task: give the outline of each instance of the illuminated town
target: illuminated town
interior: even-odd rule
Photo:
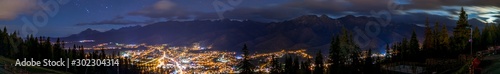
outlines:
[[[212,49],[212,45],[203,45],[199,43],[193,43],[192,46],[170,46],[167,44],[161,44],[149,45],[144,43],[138,44],[127,44],[119,43],[108,42],[104,43],[100,43],[96,45],[90,47],[86,47],[82,49],[89,50],[120,50],[120,55],[118,58],[130,59],[132,65],[136,65],[141,68],[141,73],[187,73],[189,74],[194,73],[235,73],[239,73],[238,65],[242,59],[243,55],[241,54],[236,54],[236,52],[228,51],[221,51]],[[253,63],[256,63],[254,71],[258,72],[269,73],[270,71],[272,56],[275,56],[275,58],[283,58],[284,56],[291,55],[297,56],[303,60],[310,60],[314,57],[307,53],[306,49],[290,50],[283,50],[285,49],[279,51],[263,53],[255,53],[251,54],[248,58],[252,60],[257,60]],[[367,51],[362,51],[359,58],[376,57],[380,57],[382,60],[386,57],[392,57],[390,56],[386,56],[385,53],[376,53],[369,56]],[[79,43],[87,43],[84,41],[94,41],[92,40],[83,40]],[[308,67],[312,70],[314,66],[311,62],[312,66]],[[134,49],[132,50],[121,50],[123,49]],[[326,63],[325,66],[330,64],[331,63]]]
[[[195,73],[240,73],[237,69],[237,65],[241,59],[242,55],[239,55],[235,52],[217,51],[213,51],[206,47],[201,47],[198,43],[194,43],[192,47],[168,47],[165,45],[146,45],[147,50],[131,50],[122,52],[120,58],[127,58],[134,62],[132,64],[144,67],[155,67],[153,68],[145,68],[144,73],[155,73],[159,72],[172,73],[190,73],[188,74]],[[258,54],[254,54],[248,58],[253,59],[261,59],[265,61],[265,62],[258,65],[258,71],[268,72],[269,61],[270,61],[272,55],[277,56],[276,58],[280,58],[287,54],[293,54],[298,56],[302,56],[302,58],[313,58],[308,54],[307,54],[305,49],[299,49],[301,50],[290,51],[280,50],[282,51],[275,52]]]

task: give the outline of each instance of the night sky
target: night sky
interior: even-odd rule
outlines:
[[[372,11],[376,12],[381,11],[389,11],[392,16],[398,16],[420,14],[426,14],[434,16],[441,16],[450,19],[456,20],[458,12],[462,6],[469,13],[469,19],[477,19],[483,22],[492,22],[499,21],[500,13],[500,0],[393,0],[395,1],[387,0],[69,0],[66,4],[64,0],[0,0],[0,27],[7,26],[10,32],[15,31],[22,31],[25,24],[22,19],[25,18],[29,21],[33,21],[33,16],[37,16],[37,12],[43,12],[43,2],[56,2],[59,6],[59,10],[52,18],[49,14],[46,25],[35,24],[30,28],[35,28],[39,31],[30,31],[20,35],[33,34],[36,36],[42,36],[63,37],[78,33],[88,28],[91,28],[100,31],[106,31],[112,29],[116,29],[127,26],[146,25],[156,22],[169,21],[184,21],[228,18],[229,19],[245,19],[266,22],[273,22],[286,20],[303,15],[314,15],[325,14],[333,18],[341,17],[347,15],[366,16],[370,16]],[[390,5],[400,5],[396,10],[390,10]],[[415,16],[410,18],[425,18],[425,16]],[[222,13],[223,17],[218,16]],[[47,15],[46,12],[42,15]],[[426,20],[424,19],[416,19],[419,20]]]

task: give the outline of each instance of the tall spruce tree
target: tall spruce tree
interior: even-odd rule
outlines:
[[[332,37],[332,40],[330,44],[329,55],[329,61],[327,62],[333,63],[329,65],[328,73],[341,73],[343,72],[348,73],[351,72],[346,70],[350,70],[345,68],[359,69],[358,66],[360,62],[359,61],[359,55],[360,49],[359,47],[354,41],[352,33],[349,31],[344,27],[342,27],[342,29],[340,33],[336,36]]]
[[[432,43],[433,43],[433,39],[434,39],[433,33],[430,27],[428,18],[426,18],[426,24],[425,22],[426,28],[425,26],[425,31],[424,36],[425,34],[424,38],[425,37],[423,44],[423,49],[425,50],[429,50],[433,48]]]
[[[295,58],[293,60],[292,68],[293,66],[291,73],[295,73],[293,74],[299,73],[299,67],[300,69],[299,63],[300,65],[299,61],[299,57],[298,56],[295,56]]]
[[[364,72],[365,73],[372,73],[373,63],[372,65],[373,59],[371,56],[372,54],[372,49],[369,49],[367,53],[367,57],[366,57],[364,65],[364,70],[363,68]]]
[[[473,44],[472,47],[475,48],[480,48],[481,38],[480,40],[481,37],[479,28],[476,26],[475,25],[474,31],[472,33],[473,37],[472,35],[473,39],[472,37],[473,41],[472,39]],[[477,51],[476,49],[475,51]]]
[[[312,73],[311,70],[311,66],[310,68],[312,61],[311,63],[311,59],[307,59],[304,63],[303,61],[302,64],[301,68],[303,71],[302,70],[303,73],[301,74],[311,74]]]
[[[392,53],[390,50],[389,44],[386,44],[386,48],[385,46],[386,49],[385,50],[386,54],[385,52],[386,56],[385,58],[388,58],[393,56],[391,55]]]
[[[406,57],[408,54],[408,42],[407,38],[403,38],[403,40],[401,44],[400,45],[401,48],[399,49],[401,49],[401,53],[403,57]]]
[[[314,62],[315,66],[313,74],[323,74],[324,72],[324,66],[323,57],[321,53],[321,49],[316,55],[315,60],[315,64]]]
[[[292,63],[293,58],[292,60],[291,56],[287,55],[289,56],[286,56],[285,61],[285,69],[284,73],[287,74],[291,74],[292,73],[293,65],[292,67],[293,61]]]
[[[458,21],[456,22],[457,26],[454,29],[453,34],[454,38],[453,38],[454,40],[453,47],[455,47],[456,51],[464,51],[467,45],[468,45],[468,41],[470,37],[470,25],[468,23],[468,16],[464,9],[462,8],[464,7],[462,7]]]
[[[330,74],[337,73],[339,73],[340,67],[339,67],[341,63],[342,57],[340,56],[340,52],[341,52],[339,48],[339,39],[338,34],[337,36],[333,36],[332,39],[331,43],[330,44],[329,58],[329,62],[331,63],[329,66],[329,70],[328,70]]]
[[[439,45],[442,47],[439,49],[445,50],[449,50],[450,45],[449,47],[449,45],[450,41],[447,28],[446,29],[446,25],[442,25],[441,28],[440,37],[439,37],[441,41],[438,41],[441,43]]]
[[[415,32],[415,28],[412,33],[412,34],[409,44],[410,42],[409,46],[410,54],[412,55],[416,55],[416,54],[419,50],[419,45],[417,37]]]
[[[439,37],[440,37],[441,34],[439,29],[440,27],[439,26],[439,22],[436,22],[433,29],[433,35],[434,33],[433,37],[434,35],[433,39],[434,37],[433,42],[434,43],[432,43],[434,47],[434,49],[443,50],[439,48],[443,47],[439,45],[440,41],[441,41]]]
[[[249,58],[250,54],[249,56],[249,51],[246,44],[245,43],[243,49],[242,47],[243,55],[243,59],[240,63],[240,67],[241,71],[242,74],[253,74],[253,66],[250,62]]]

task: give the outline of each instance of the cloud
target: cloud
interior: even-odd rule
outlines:
[[[320,13],[324,14],[337,13],[345,13],[343,12],[336,12],[337,10],[332,11],[330,10],[325,11],[321,10],[308,10],[316,7],[314,6],[319,4],[309,4],[309,7],[301,7],[302,2],[293,2],[282,4],[270,6],[258,7],[235,7],[235,9],[222,12],[218,12],[212,11],[206,12],[208,11],[197,11],[193,10],[185,9],[186,7],[181,6],[177,5],[172,2],[159,1],[154,5],[150,6],[140,10],[130,12],[129,15],[138,16],[143,16],[153,18],[164,18],[173,20],[178,19],[219,19],[217,13],[223,13],[224,18],[235,19],[246,19],[255,20],[270,21],[268,20],[275,21],[284,20],[300,16],[306,14],[313,14]],[[321,9],[326,8],[330,8],[330,6],[317,6]],[[164,10],[157,8],[169,8]],[[324,5],[334,5],[332,4],[321,4]],[[212,9],[215,7],[206,7]],[[340,8],[342,7],[336,6],[334,6]],[[321,3],[320,1],[316,3]],[[166,6],[171,5],[173,6]],[[377,1],[372,1],[375,2]]]
[[[491,6],[500,7],[500,1],[498,0],[458,0],[454,1],[444,0],[412,0],[412,4],[408,6],[412,7],[410,8],[427,9],[440,9],[442,5],[443,6]]]
[[[187,11],[184,9],[177,6],[176,5],[175,3],[170,1],[171,0],[160,0],[153,5],[146,7],[140,10],[129,12],[128,15],[132,15],[143,16],[154,18],[164,18],[181,19],[185,19],[189,18],[189,14],[197,14],[197,12],[191,12]]]
[[[224,11],[222,15],[226,18],[233,19],[245,19],[261,21],[279,21],[286,20],[303,15],[318,14],[326,14],[330,16],[341,16],[349,14],[356,15],[371,15],[371,11],[388,10],[388,6],[394,3],[403,6],[399,13],[423,13],[448,17],[456,20],[457,14],[456,12],[463,6],[465,7],[470,16],[469,18],[478,18],[490,22],[496,20],[500,10],[498,12],[500,0],[460,0],[456,1],[440,0],[293,0],[268,6],[238,6],[232,10]],[[217,13],[222,13],[215,11],[214,7],[206,7],[206,9],[214,9],[213,11],[193,10],[188,8],[187,4],[179,4],[166,0],[162,0],[148,7],[128,13],[128,15],[139,16],[143,16],[153,18],[163,18],[171,20],[188,19],[219,19]],[[419,18],[423,16],[415,16]]]
[[[464,9],[468,15],[469,20],[470,19],[474,19],[474,18],[485,22],[483,23],[489,22],[493,22],[493,23],[500,17],[494,17],[500,15],[500,8],[495,6],[463,6]],[[449,19],[457,20],[460,12],[459,11],[461,10],[462,6],[442,6],[441,9],[430,10],[416,9],[408,10],[405,12],[412,13],[425,13],[433,15],[445,16],[450,17]]]
[[[159,1],[155,4],[154,4],[153,8],[159,10],[168,10],[174,6],[176,5],[172,2],[168,0],[161,0]]]
[[[93,22],[84,23],[80,23],[76,24],[77,26],[92,25],[138,25],[149,24],[155,22],[152,20],[148,20],[141,22],[137,21],[127,20],[123,19],[126,18],[122,16],[118,16],[110,20],[105,20]]]
[[[11,20],[15,19],[18,15],[30,12],[31,11],[36,7],[36,1],[38,0],[0,0],[0,20]]]
[[[415,24],[416,26],[423,27],[428,27],[426,25],[422,24]]]
[[[500,25],[500,19],[496,19],[495,22],[496,23]],[[500,18],[500,16],[495,16],[498,18]]]
[[[195,12],[187,11],[181,8],[171,8],[171,10],[160,10],[147,8],[147,9],[138,10],[138,11],[129,12],[128,15],[137,16],[143,16],[153,18],[158,18],[175,19],[189,19],[193,17],[193,15],[198,15],[202,13],[198,12]]]

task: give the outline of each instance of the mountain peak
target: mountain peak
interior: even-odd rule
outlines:
[[[91,29],[92,28],[87,28],[87,29],[79,33],[82,34],[87,34],[100,33],[99,31]]]
[[[88,28],[85,30],[83,31],[92,31],[94,29]]]
[[[328,22],[328,23],[332,22],[333,19],[328,16],[323,14],[324,15],[317,16],[319,15],[308,15],[300,16],[294,19],[290,20],[291,21],[295,21],[296,23],[307,24],[320,24],[322,21],[323,23]]]
[[[330,17],[324,14],[323,13],[320,17],[320,18],[325,19],[326,18],[330,18]]]
[[[353,15],[347,15],[343,17],[341,18],[357,18]]]
[[[316,15],[302,15],[304,16],[300,16],[294,19],[295,20],[305,20],[312,19],[310,20],[314,19],[316,19],[320,18]]]

